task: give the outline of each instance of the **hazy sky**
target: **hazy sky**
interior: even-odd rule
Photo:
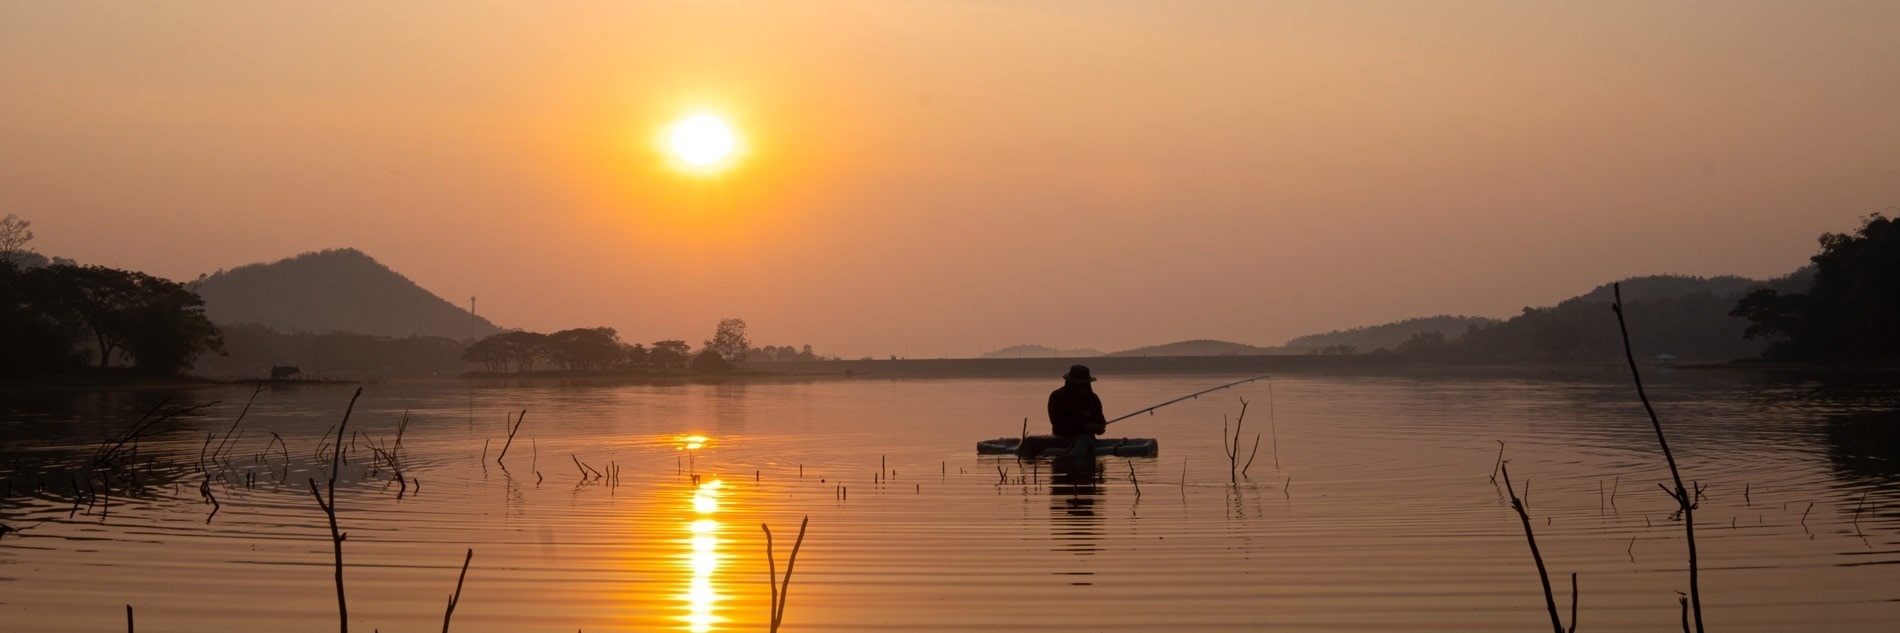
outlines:
[[[322,248],[356,246],[453,302],[478,294],[482,313],[502,325],[541,330],[610,324],[631,340],[706,339],[718,317],[747,318],[755,343],[806,343],[842,355],[964,356],[1020,342],[1109,350],[1196,337],[1275,345],[1294,335],[1442,312],[1507,316],[1624,276],[1650,273],[1780,275],[1806,262],[1819,232],[1851,230],[1863,216],[1900,203],[1900,2],[898,2],[100,2],[0,0],[0,210],[33,221],[40,252],[178,278]],[[740,131],[745,152],[729,170],[701,176],[671,168],[659,141],[670,122],[700,110],[721,114]]]

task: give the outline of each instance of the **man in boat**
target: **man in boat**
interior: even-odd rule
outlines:
[[[1100,398],[1093,392],[1091,383],[1096,380],[1085,365],[1073,365],[1064,376],[1064,385],[1051,393],[1048,402],[1048,413],[1052,431],[1058,446],[1065,445],[1071,447],[1072,455],[1078,457],[1091,455],[1094,447],[1094,438],[1104,433],[1106,429],[1106,420]]]

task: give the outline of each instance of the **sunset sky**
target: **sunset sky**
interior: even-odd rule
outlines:
[[[178,278],[329,247],[357,247],[452,302],[479,295],[482,314],[503,326],[543,330],[608,324],[631,340],[706,339],[719,317],[745,317],[757,344],[807,343],[839,355],[968,356],[1020,342],[1110,350],[1198,337],[1271,345],[1296,335],[1438,313],[1508,316],[1628,275],[1661,274],[1780,276],[1805,263],[1818,236],[1900,203],[1900,3],[1886,2],[727,2],[142,3],[0,0],[0,210],[33,221],[39,252]],[[735,130],[739,152],[718,170],[686,170],[665,149],[669,125],[692,114],[716,114]]]

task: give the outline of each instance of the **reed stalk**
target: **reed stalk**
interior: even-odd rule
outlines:
[[[471,547],[467,552],[458,580],[455,592],[448,599],[442,631],[448,633],[452,615],[459,602],[459,598],[469,565],[473,555],[473,551]]]
[[[1685,527],[1690,583],[1689,601],[1697,633],[1702,633],[1704,629],[1699,590],[1699,567],[1694,532],[1693,512],[1696,504],[1682,478],[1653,405],[1648,398],[1631,348],[1619,284],[1613,284],[1613,310],[1616,315],[1627,363],[1640,399],[1644,406],[1670,470],[1675,486],[1672,495],[1678,503]]]
[[[1517,496],[1508,474],[1508,467],[1500,462],[1499,469],[1503,476],[1512,506],[1520,518],[1526,535],[1528,544],[1539,575],[1554,633],[1565,633],[1554,598],[1546,567],[1536,542],[1531,524],[1524,501]],[[1573,611],[1575,601],[1573,576]]]
[[[761,526],[766,538],[769,578],[771,586],[771,594],[769,632],[776,633],[781,626],[797,555],[801,547],[809,520],[808,516],[801,521],[800,530],[787,564],[787,571],[782,582],[777,578],[772,536],[768,525],[762,522]]]
[[[509,432],[504,446],[496,460],[497,464],[505,468],[505,466],[502,462],[509,448],[525,417],[526,410],[524,409],[515,420],[513,426]]]
[[[355,392],[338,427],[339,444],[332,454],[332,466],[329,474],[327,488],[328,498],[320,491],[314,478],[309,479],[309,489],[327,516],[333,544],[335,582],[339,611],[340,633],[347,633],[348,629],[347,607],[344,583],[342,546],[347,535],[341,532],[338,526],[335,505],[335,485],[341,465],[341,446],[340,441],[356,402],[363,390],[359,387]]]

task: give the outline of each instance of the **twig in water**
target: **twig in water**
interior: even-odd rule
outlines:
[[[1858,532],[1858,522],[1868,493],[1864,491],[1862,496],[1857,504],[1854,513],[1853,522]]]
[[[769,630],[773,633],[777,632],[782,623],[786,601],[794,569],[797,554],[802,546],[809,520],[808,516],[801,521],[800,531],[788,561],[786,575],[781,583],[776,574],[771,532],[768,525],[762,523],[761,526],[766,535],[769,573],[771,586],[771,609]]]
[[[1269,376],[1266,380],[1269,393],[1269,415],[1271,442],[1271,447],[1275,464],[1276,472],[1281,468],[1278,451],[1277,434],[1277,422],[1275,417],[1275,413],[1273,384]]]
[[[1651,421],[1661,449],[1664,454],[1675,484],[1674,496],[1678,503],[1683,517],[1688,555],[1690,586],[1689,600],[1692,604],[1695,626],[1697,633],[1704,631],[1699,589],[1699,567],[1694,534],[1693,512],[1695,505],[1688,488],[1684,483],[1665,436],[1658,417],[1645,392],[1629,340],[1629,335],[1618,283],[1613,285],[1613,310],[1616,315],[1627,363],[1639,396]]]
[[[1230,484],[1237,485],[1239,468],[1239,464],[1237,458],[1241,429],[1248,406],[1248,401],[1241,397],[1242,407],[1237,419],[1234,420],[1233,433],[1231,441],[1227,438],[1227,418],[1223,415],[1223,449],[1230,461]],[[1258,439],[1256,438],[1255,448],[1257,451]]]
[[[328,480],[328,500],[318,489],[314,478],[309,479],[309,486],[320,507],[327,515],[333,542],[335,581],[339,610],[340,632],[344,633],[348,632],[348,620],[343,577],[343,560],[341,548],[347,536],[338,529],[335,506],[335,485],[341,462],[341,446],[339,442],[337,450],[333,451],[332,465]],[[362,389],[359,387],[355,392],[338,427],[338,433],[340,438]]]
[[[450,625],[450,620],[459,600],[460,593],[465,579],[469,563],[472,559],[473,552],[472,548],[468,549],[464,564],[459,575],[455,593],[448,599],[443,626],[443,633],[448,633]]]
[[[133,607],[129,604],[126,605],[127,629],[127,633],[135,633],[134,619],[133,612]]]
[[[1127,464],[1129,468],[1129,479],[1134,488],[1137,498],[1141,497],[1141,493],[1137,476],[1132,461],[1128,461]]]
[[[210,476],[207,474],[200,487],[201,496],[214,505],[213,511],[207,516],[206,523],[209,524],[215,516],[221,509],[221,505],[211,491],[210,484]]]
[[[1508,473],[1508,468],[1499,464],[1513,508],[1520,517],[1534,561],[1538,571],[1554,633],[1565,633],[1554,599],[1546,569],[1535,540],[1530,521],[1524,501],[1518,497],[1513,489]]]
[[[498,465],[506,466],[502,462],[508,450],[512,443],[512,439],[518,431],[525,416],[526,410],[524,409],[515,420],[513,426],[510,430],[503,448],[498,456],[496,461]]]
[[[1570,625],[1567,630],[1567,633],[1575,633],[1577,624],[1578,596],[1579,596],[1577,578],[1578,574],[1574,571],[1571,575],[1572,587],[1572,598],[1571,621]]]
[[[1492,482],[1496,482],[1499,470],[1503,462],[1502,458],[1505,448],[1505,443],[1501,440],[1495,440],[1499,445],[1499,452],[1494,467],[1494,471],[1491,475],[1490,480]]]
[[[1287,480],[1283,489],[1283,494],[1285,498],[1290,500],[1290,486],[1293,479],[1290,475]]]

